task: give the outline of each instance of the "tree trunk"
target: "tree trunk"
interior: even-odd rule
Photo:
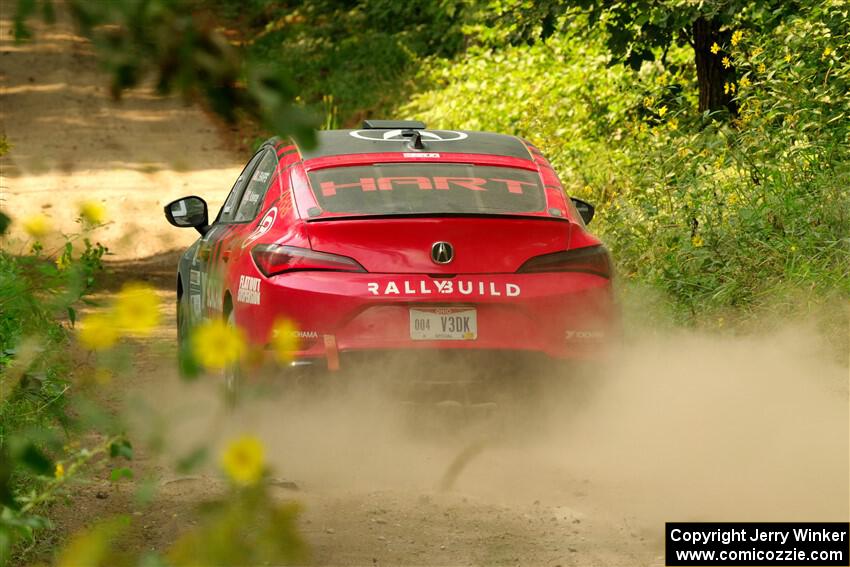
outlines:
[[[728,39],[728,33],[721,34],[719,21],[715,19],[709,20],[701,17],[694,21],[692,31],[699,92],[699,112],[725,110],[736,116],[738,111],[737,105],[732,99],[735,94],[723,91],[726,83],[734,84],[734,67],[724,68],[722,64],[723,57],[730,55],[722,50],[715,54],[711,52],[711,47],[715,42],[722,47],[725,43],[723,39]]]

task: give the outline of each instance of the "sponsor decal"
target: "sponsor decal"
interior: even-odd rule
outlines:
[[[417,188],[421,190],[454,190],[465,189],[471,191],[506,191],[512,194],[523,195],[523,186],[534,189],[539,188],[538,183],[513,179],[439,176],[432,177],[420,176],[406,176],[404,177],[361,177],[354,181],[347,183],[337,183],[333,181],[320,182],[320,188],[323,196],[335,196],[338,190],[357,188],[362,192],[391,191],[396,188]]]
[[[200,272],[197,270],[190,270],[190,276],[189,280],[191,285],[200,285]]]
[[[574,340],[599,340],[604,338],[604,331],[576,330],[565,330],[565,340],[569,341]]]
[[[240,278],[239,287],[237,295],[237,302],[258,305],[260,304],[260,278],[243,275]]]
[[[254,174],[252,178],[252,182],[265,182],[269,177],[272,172],[266,171],[261,171],[259,168]]]
[[[394,129],[385,131],[371,130],[355,130],[349,133],[351,136],[359,139],[370,141],[377,141],[398,142],[408,141],[411,137],[402,135],[403,129]],[[428,142],[447,142],[465,140],[469,135],[463,132],[442,130],[418,130],[423,141]]]
[[[201,315],[201,306],[202,308],[201,296],[198,294],[191,296],[192,314],[194,318],[199,318]]]
[[[429,159],[434,158],[440,158],[440,153],[403,153],[403,157],[408,158],[425,158]]]
[[[373,295],[425,296],[430,295],[457,295],[476,297],[494,297],[498,296],[513,297],[521,296],[521,289],[518,284],[510,283],[499,283],[491,281],[453,280],[422,280],[415,282],[409,280],[399,281],[392,280],[385,282],[367,282],[367,291]]]
[[[242,243],[243,250],[248,245],[256,240],[268,232],[274,224],[277,218],[278,212],[278,207],[272,207],[264,216],[257,226]]]
[[[310,339],[314,339],[319,337],[317,331],[304,331],[298,330],[293,333],[294,337],[305,339],[305,338]]]

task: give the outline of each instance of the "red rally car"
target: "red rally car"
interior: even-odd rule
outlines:
[[[215,219],[209,222],[205,200],[193,195],[166,205],[165,216],[176,227],[195,227],[202,236],[181,257],[177,278],[179,335],[184,339],[191,326],[207,318],[224,318],[243,330],[251,343],[261,348],[269,344],[274,323],[284,317],[295,323],[298,346],[292,365],[311,365],[336,370],[361,355],[392,352],[536,354],[550,361],[595,358],[618,324],[612,289],[612,265],[607,250],[585,227],[593,215],[593,206],[567,197],[552,167],[535,146],[518,137],[484,132],[429,130],[421,122],[369,120],[358,130],[321,131],[312,150],[274,139],[265,142],[244,168]]]

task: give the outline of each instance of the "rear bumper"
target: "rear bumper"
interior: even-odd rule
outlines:
[[[619,316],[609,280],[595,275],[580,273],[465,275],[454,277],[359,273],[297,272],[261,279],[259,304],[235,303],[237,324],[246,330],[252,342],[258,346],[270,343],[275,321],[284,318],[292,320],[298,328],[298,350],[293,353],[294,360],[309,363],[339,359],[339,365],[370,353],[385,355],[392,352],[464,351],[488,353],[509,352],[518,355],[544,355],[552,359],[575,360],[598,358],[619,333]],[[436,307],[474,307],[477,315],[477,335],[474,340],[413,340],[410,329],[410,308],[425,309]]]

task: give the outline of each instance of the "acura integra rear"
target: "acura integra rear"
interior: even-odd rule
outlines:
[[[260,347],[270,344],[277,322],[289,320],[298,343],[292,355],[295,364],[316,363],[336,370],[352,355],[433,351],[532,353],[551,359],[581,359],[597,356],[616,327],[617,313],[612,293],[611,263],[606,249],[585,227],[594,210],[586,203],[568,198],[550,164],[532,144],[513,136],[476,132],[428,130],[421,123],[372,121],[359,130],[319,131],[317,147],[308,150],[273,138],[264,144],[246,167],[214,222],[208,223],[204,201],[191,196],[167,205],[165,214],[176,226],[195,226],[203,235],[181,259],[178,277],[182,333],[204,318],[225,318],[243,330],[251,342]]]

